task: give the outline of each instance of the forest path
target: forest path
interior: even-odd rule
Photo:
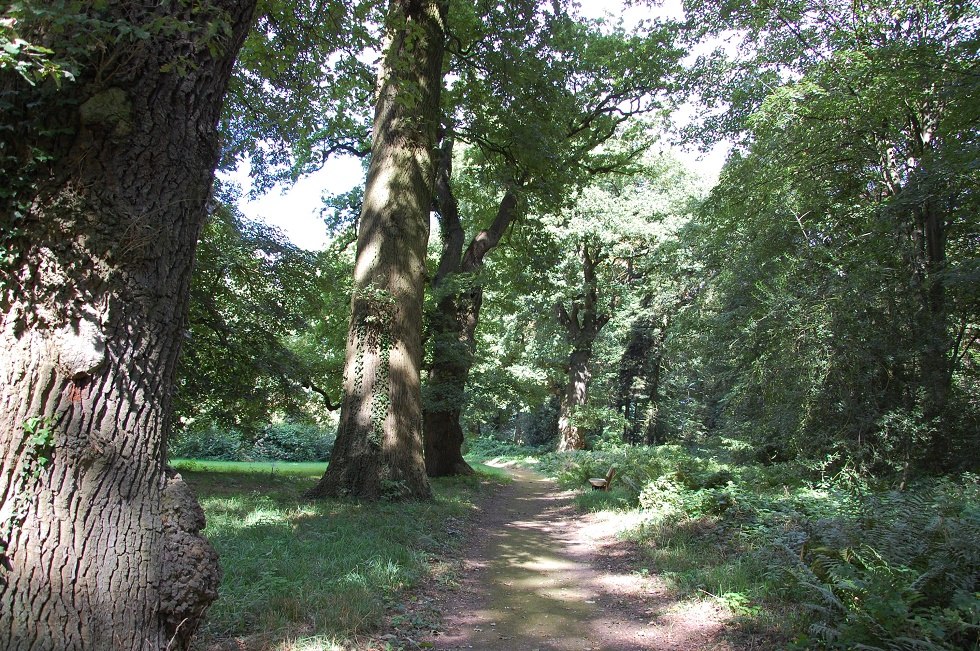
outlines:
[[[722,638],[726,616],[708,602],[675,602],[655,575],[642,576],[633,570],[643,566],[634,545],[617,540],[615,534],[623,525],[623,520],[575,511],[572,492],[560,490],[554,482],[532,471],[509,467],[513,480],[484,501],[464,551],[463,578],[459,589],[435,595],[444,616],[442,632],[428,639],[435,649],[450,650],[604,651],[732,649]]]

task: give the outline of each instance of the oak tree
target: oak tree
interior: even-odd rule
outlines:
[[[0,284],[0,643],[5,649],[184,649],[216,593],[219,572],[215,552],[200,535],[204,515],[185,483],[165,466],[177,358],[184,335],[191,266],[218,155],[217,122],[235,56],[250,24],[254,2],[211,0],[205,2],[8,3],[3,18],[23,41],[51,50],[51,59],[72,72],[73,80],[28,79],[6,65],[0,71],[0,99],[4,128],[0,133],[2,265]]]

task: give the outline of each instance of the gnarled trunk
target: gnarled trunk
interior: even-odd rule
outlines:
[[[425,389],[424,436],[426,471],[430,477],[469,474],[473,472],[462,456],[463,434],[460,419],[465,387],[473,362],[476,345],[475,335],[482,303],[482,288],[476,278],[472,286],[462,291],[451,291],[440,299],[430,322],[430,336],[433,341],[433,360]],[[449,279],[461,273],[476,274],[482,269],[485,257],[498,243],[517,214],[518,198],[516,189],[508,190],[503,196],[493,223],[474,237],[464,253],[463,248],[465,235],[458,211],[458,203],[451,189],[453,141],[447,138],[443,144],[436,181],[436,194],[443,234],[443,252],[432,284],[435,292],[446,292]]]
[[[328,470],[309,496],[352,496],[370,499],[430,498],[431,494],[423,462],[420,376],[422,312],[426,254],[435,167],[433,154],[438,116],[445,34],[447,0],[391,1],[388,18],[389,41],[379,75],[371,161],[360,220],[354,277],[351,323],[347,343],[343,397],[338,435]]]
[[[14,127],[2,136],[2,151],[24,155],[34,146],[51,158],[25,163],[19,172],[4,166],[3,244],[15,254],[3,261],[0,306],[0,647],[11,651],[46,649],[184,649],[217,593],[219,573],[215,552],[200,535],[205,518],[193,495],[177,475],[165,469],[176,361],[184,332],[192,261],[218,154],[217,121],[234,58],[248,28],[254,3],[215,0],[196,4],[141,2],[111,4],[101,11],[86,4],[87,17],[119,25],[173,25],[131,44],[111,31],[101,35],[77,32],[49,45],[59,52],[76,37],[102,43],[102,48],[87,48],[76,79],[57,93],[44,84],[31,89],[5,72],[1,82],[14,102],[4,120]],[[229,28],[221,39],[207,37],[206,24],[221,20]],[[38,25],[36,37],[44,40],[47,29]]]
[[[575,411],[587,404],[588,394],[588,389],[591,378],[590,364],[592,355],[591,343],[588,348],[573,350],[569,357],[567,381],[560,405],[559,418],[559,436],[558,451],[564,451],[584,449],[586,445],[585,434],[575,421]]]

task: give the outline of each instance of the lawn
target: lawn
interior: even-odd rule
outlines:
[[[209,521],[205,533],[219,552],[223,573],[220,595],[199,632],[196,648],[203,649],[227,642],[230,648],[263,649],[339,649],[344,640],[376,630],[390,613],[397,610],[406,590],[428,577],[454,580],[443,571],[458,549],[461,523],[475,511],[475,497],[498,478],[489,468],[474,477],[433,481],[435,497],[431,502],[361,503],[345,500],[308,501],[301,496],[322,474],[326,463],[258,463],[176,460],[172,462],[198,495]]]

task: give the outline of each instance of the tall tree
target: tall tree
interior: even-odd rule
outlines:
[[[459,204],[451,188],[453,140],[447,137],[443,142],[436,182],[436,200],[439,211],[443,243],[443,251],[431,285],[436,295],[436,307],[428,319],[433,350],[426,387],[424,415],[424,448],[427,474],[431,477],[471,474],[472,470],[462,455],[463,432],[460,420],[464,399],[463,394],[473,362],[483,291],[480,282],[472,282],[460,288],[452,283],[462,278],[472,278],[481,272],[486,255],[497,246],[519,211],[519,191],[512,187],[504,193],[492,223],[475,236],[464,251],[465,233],[459,212]]]
[[[585,449],[585,434],[576,422],[575,412],[587,404],[593,349],[600,332],[612,316],[610,311],[604,310],[599,302],[597,267],[608,259],[608,255],[597,241],[586,238],[578,245],[578,252],[581,258],[582,280],[581,293],[571,301],[569,310],[561,301],[556,304],[557,318],[564,330],[566,340],[571,347],[567,364],[567,379],[560,405],[558,451]]]
[[[250,24],[254,1],[209,0],[204,2],[52,3],[7,3],[3,19],[26,41],[47,48],[74,73],[73,83],[29,83],[5,66],[0,72],[3,117],[0,208],[3,255],[0,295],[0,644],[4,649],[184,649],[216,593],[219,570],[215,552],[200,535],[204,516],[190,490],[165,466],[176,362],[184,332],[192,260],[218,155],[217,122],[235,56]]]
[[[426,254],[435,169],[435,143],[442,83],[448,2],[444,0],[392,0],[386,20],[388,41],[379,73],[371,159],[359,225],[351,319],[344,372],[344,391],[338,434],[329,468],[309,494],[313,497],[346,495],[367,498],[425,498],[431,496],[422,454],[422,412],[420,382],[422,313]]]
[[[659,108],[657,92],[666,88],[679,53],[673,46],[669,28],[662,24],[634,34],[578,20],[564,4],[514,0],[484,17],[473,11],[457,19],[461,36],[454,50],[460,78],[444,103],[448,135],[444,143],[435,199],[442,226],[443,250],[432,284],[437,298],[429,321],[433,357],[426,386],[425,445],[427,471],[432,476],[466,473],[469,468],[462,457],[463,434],[460,422],[465,387],[472,364],[484,288],[482,272],[486,259],[531,203],[540,211],[557,210],[571,199],[575,188],[594,176],[615,171],[626,172],[648,141],[640,136],[625,148],[601,146],[620,134],[631,119]],[[456,139],[469,144],[467,167],[453,180],[453,144]],[[484,224],[467,244],[464,223],[484,215]],[[484,187],[480,198],[465,189],[466,177],[476,177]],[[457,185],[464,185],[467,215],[461,217]]]

